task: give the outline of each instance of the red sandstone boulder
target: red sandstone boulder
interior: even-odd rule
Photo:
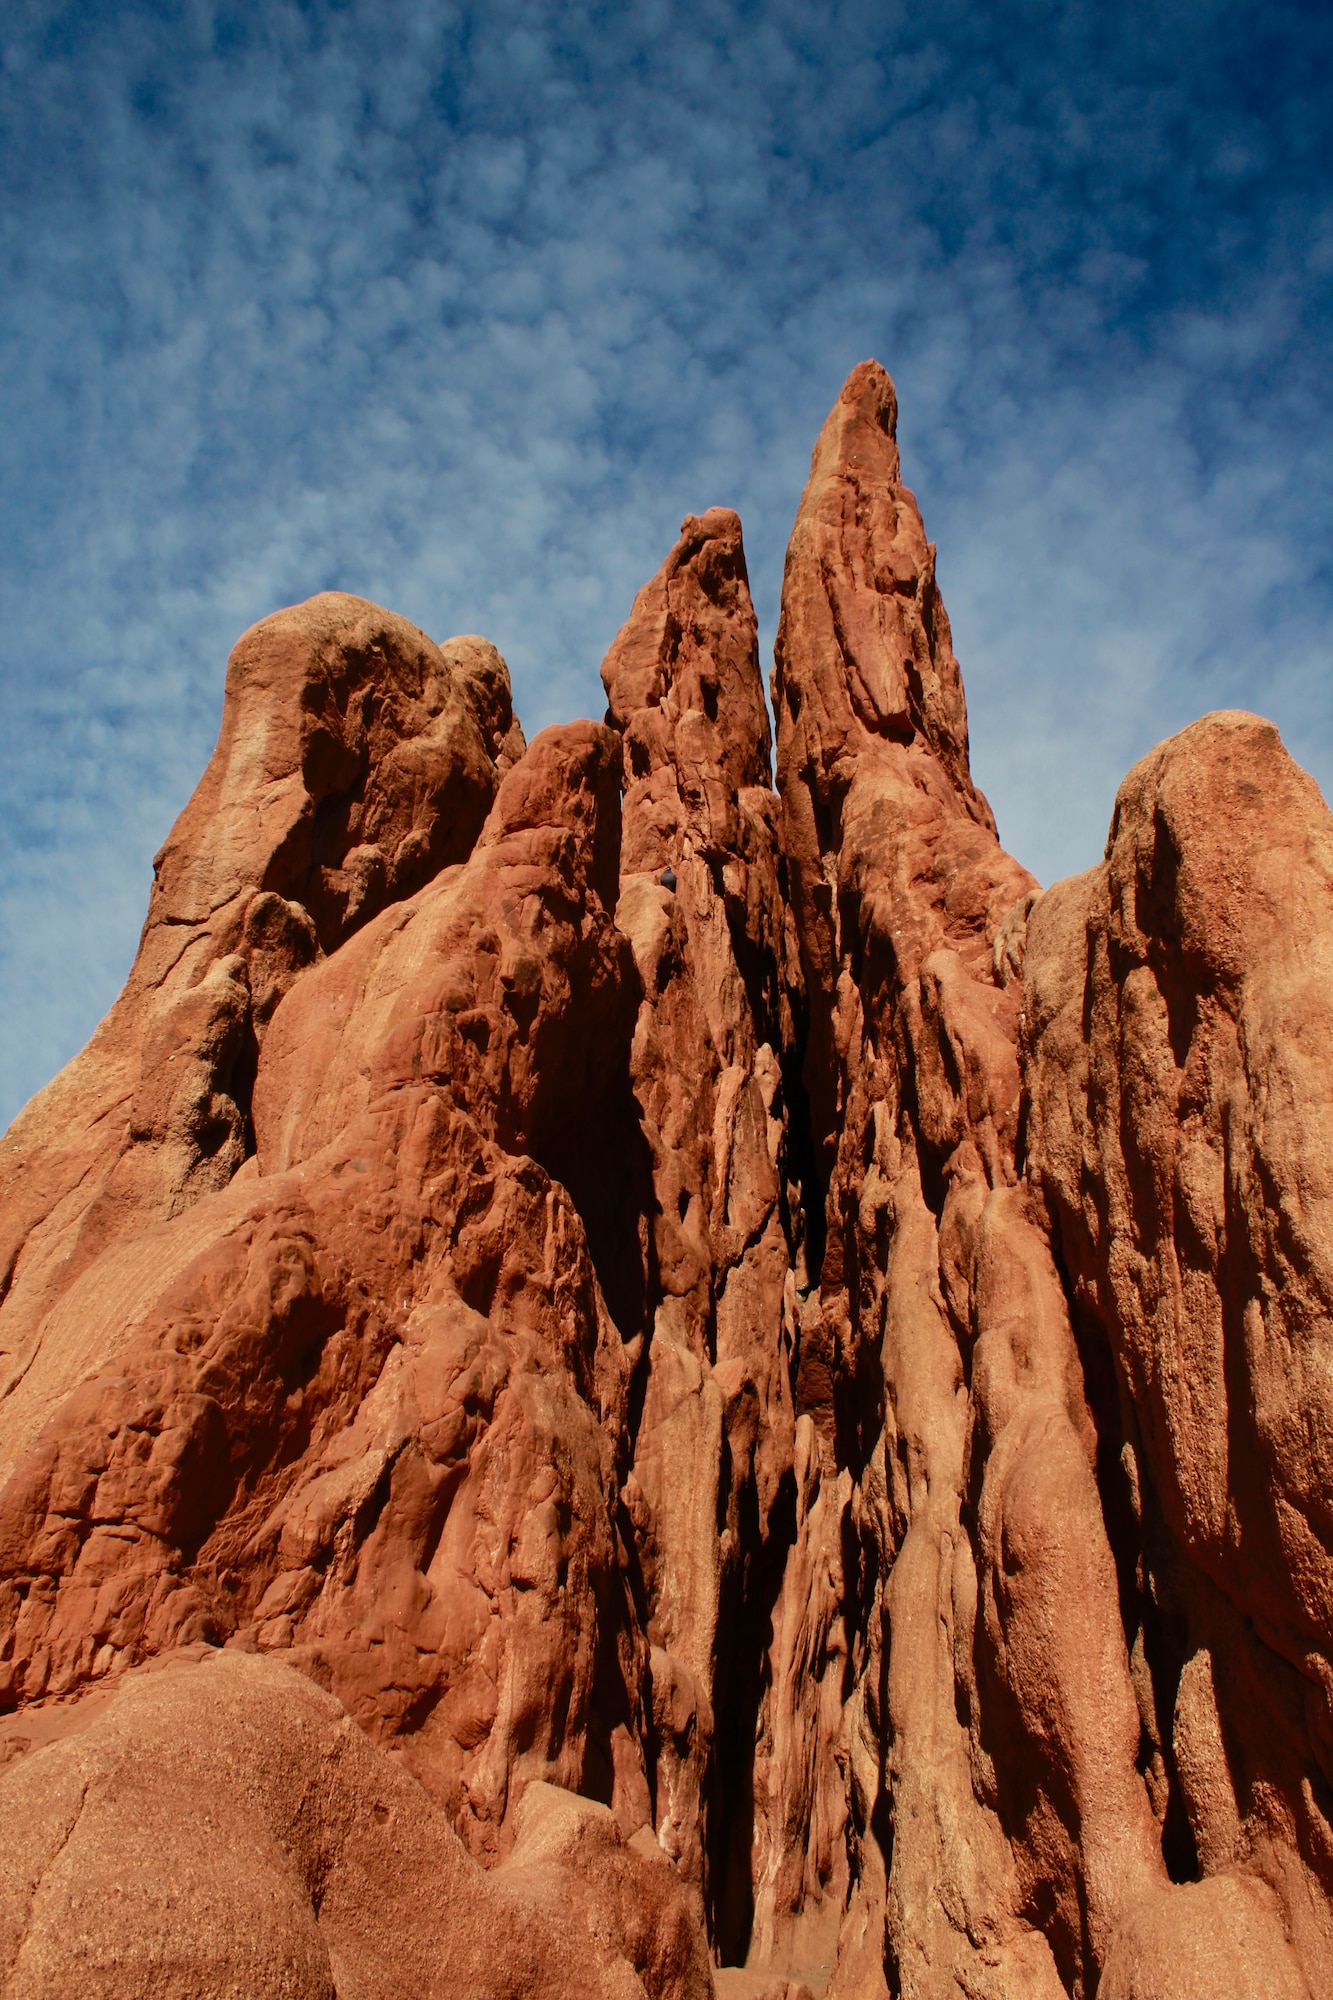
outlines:
[[[197,1648],[153,1672],[130,1675],[110,1704],[95,1697],[62,1711],[63,1734],[0,1770],[0,1991],[52,2000],[147,1993],[186,2000],[235,1993],[285,2000],[478,2000],[517,2000],[535,1993],[586,1993],[612,2000],[708,2000],[709,1966],[664,1857],[625,1846],[607,1810],[544,1786],[541,1812],[530,1807],[510,1864],[488,1873],[471,1861],[451,1827],[400,1764],[376,1751],[333,1698],[279,1662]]]

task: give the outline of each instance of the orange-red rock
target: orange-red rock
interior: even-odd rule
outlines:
[[[198,1647],[150,1672],[129,1675],[116,1702],[90,1713],[92,1702],[65,1711],[66,1731],[0,1773],[0,1807],[9,1836],[0,1848],[0,1975],[6,1993],[55,2000],[163,1992],[325,2000],[353,1995],[395,2000],[583,1992],[616,2000],[645,1993],[657,2000],[704,2000],[710,1989],[708,1962],[663,1854],[626,1844],[607,1808],[539,1783],[528,1788],[510,1861],[488,1874],[473,1863],[445,1819],[397,1762],[376,1752],[334,1699],[282,1663]]]
[[[1033,911],[1024,980],[1033,1180],[1047,1197],[1083,1343],[1095,1358],[1101,1476],[1114,1532],[1148,1775],[1173,1874],[1200,1887],[1175,1889],[1132,1921],[1102,1984],[1107,1993],[1333,1992],[1333,1448],[1330,1017],[1333,952],[1333,821],[1315,786],[1288,758],[1272,725],[1245,714],[1209,715],[1147,757],[1122,784],[1103,866],[1051,891]]]
[[[602,666],[611,722],[622,732],[626,794],[617,923],[631,940],[643,993],[628,1067],[647,1171],[648,1314],[626,1500],[651,1665],[658,1837],[686,1880],[702,1890],[713,1940],[743,1954],[753,1922],[752,1828],[757,1716],[769,1613],[789,1532],[794,1439],[792,1377],[800,1203],[785,1093],[798,1082],[793,1007],[801,980],[787,910],[755,620],[737,515],[716,508],[682,523],[681,539],[637,601]]]
[[[220,741],[198,788],[156,858],[154,887],[139,950],[124,992],[85,1050],[21,1114],[0,1144],[0,1479],[98,1351],[100,1335],[85,1330],[106,1293],[101,1279],[83,1280],[105,1250],[226,1186],[253,1148],[249,1105],[259,1050],[276,1007],[298,973],[344,939],[383,903],[408,892],[469,852],[493,799],[498,770],[520,749],[503,661],[484,640],[453,641],[448,656],[407,622],[354,597],[328,593],[265,620],[240,639],[229,661]],[[47,1337],[47,1321],[73,1289],[65,1315]]]
[[[739,520],[725,508],[690,517],[603,662],[608,718],[521,738],[503,660],[480,638],[433,643],[376,606],[329,594],[258,625],[232,654],[220,746],[162,854],[139,959],[99,1034],[0,1143],[0,1995],[661,1995],[663,2000],[964,2000],[1333,2000],[1333,1393],[1330,1389],[1333,818],[1264,722],[1213,715],[1152,753],[1122,786],[1104,864],[1045,893],[1006,853],[970,773],[963,687],[917,504],[900,479],[893,384],[870,362],[853,371],[820,437],[788,552],[773,682],[777,786]]]

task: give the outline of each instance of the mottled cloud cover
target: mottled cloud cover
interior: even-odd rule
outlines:
[[[818,426],[849,367],[874,353],[898,380],[906,474],[921,499],[970,694],[974,763],[1008,844],[1047,881],[1097,858],[1119,776],[1157,738],[1209,707],[1238,704],[1268,713],[1327,790],[1333,785],[1333,386],[1333,16],[1324,4],[828,4],[454,5],[414,0],[78,5],[11,0],[0,16],[0,591],[0,1124],[80,1045],[124,978],[145,904],[152,856],[212,747],[229,644],[273,607],[334,585],[389,603],[436,635],[483,630],[509,657],[526,725],[600,709],[600,655],[687,511],[725,502],[741,509],[766,648],[774,630],[783,549]]]

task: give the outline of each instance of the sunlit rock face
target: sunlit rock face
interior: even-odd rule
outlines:
[[[893,384],[870,362],[853,371],[821,434],[789,547],[769,709],[737,515],[691,515],[602,663],[607,715],[522,739],[501,657],[478,637],[442,645],[365,601],[329,593],[261,622],[232,654],[218,750],[161,853],[139,958],[106,1023],[0,1144],[0,1995],[568,1996],[834,2000],[1333,2000],[1333,819],[1266,722],[1210,715],[1145,758],[1122,785],[1102,866],[1044,892],[1004,849],[970,773],[964,689],[917,504],[900,477]]]

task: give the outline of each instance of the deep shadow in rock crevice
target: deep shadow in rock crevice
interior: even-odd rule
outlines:
[[[583,1223],[590,1254],[607,1308],[624,1342],[650,1333],[651,1303],[658,1293],[653,1218],[656,1211],[651,1154],[626,1067],[576,1112],[532,1139],[532,1155],[567,1191]]]
[[[714,1755],[710,1776],[705,1857],[705,1901],[710,1941],[719,1964],[744,1965],[748,1953],[754,1917],[753,1839],[755,1820],[755,1766],[760,1708],[768,1686],[767,1661],[773,1634],[773,1619],[788,1556],[796,1537],[796,1491],[794,1473],[784,1474],[762,1542],[755,1481],[748,1469],[739,1496],[744,1555],[724,1582],[718,1622],[718,1648],[714,1689]]]

